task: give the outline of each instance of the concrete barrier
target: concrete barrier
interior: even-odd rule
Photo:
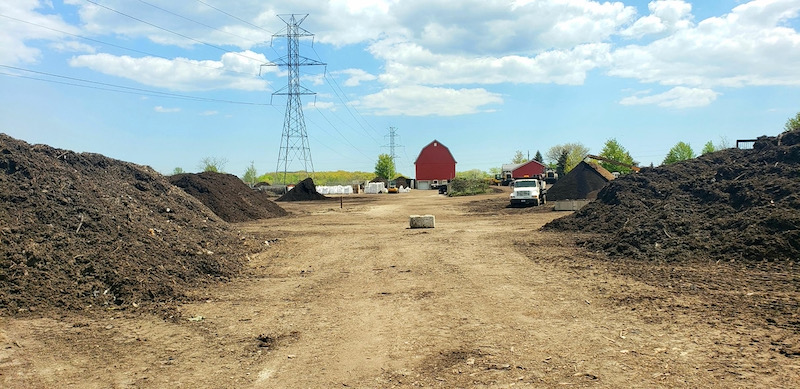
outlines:
[[[587,204],[593,200],[589,200],[582,199],[580,200],[560,200],[555,202],[554,211],[576,211],[580,209]]]
[[[435,219],[434,215],[410,215],[410,228],[435,228]]]

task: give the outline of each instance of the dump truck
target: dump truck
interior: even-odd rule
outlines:
[[[509,199],[512,206],[543,205],[546,203],[546,185],[544,181],[539,179],[519,179],[512,182],[513,189]]]

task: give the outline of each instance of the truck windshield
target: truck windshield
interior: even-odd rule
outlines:
[[[519,181],[515,182],[515,187],[537,187],[537,185],[536,181],[530,180],[532,181]]]

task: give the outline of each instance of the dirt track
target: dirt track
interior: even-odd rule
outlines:
[[[800,362],[785,339],[796,339],[793,329],[770,328],[760,318],[745,316],[732,320],[710,320],[716,309],[703,295],[677,295],[613,270],[608,263],[572,245],[574,235],[536,230],[560,214],[539,209],[504,209],[505,193],[469,198],[445,198],[430,190],[407,194],[345,197],[342,210],[337,202],[281,203],[293,216],[236,225],[246,231],[267,233],[277,240],[263,253],[250,259],[251,276],[197,291],[197,302],[181,306],[182,318],[174,323],[146,314],[110,311],[107,316],[70,314],[46,318],[0,318],[0,386],[13,388],[60,387],[271,387],[507,387],[511,386],[688,387],[796,387],[800,381]],[[435,214],[436,229],[407,229],[410,214]],[[797,301],[797,293],[790,291],[781,296]]]

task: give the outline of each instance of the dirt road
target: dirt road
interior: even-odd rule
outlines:
[[[0,318],[0,386],[9,388],[206,387],[302,388],[365,387],[566,387],[794,387],[800,382],[800,360],[775,351],[782,334],[767,333],[761,325],[710,321],[692,308],[709,302],[680,295],[670,309],[647,303],[653,298],[672,298],[668,292],[610,271],[604,262],[574,246],[571,236],[536,231],[540,226],[562,214],[535,208],[504,209],[506,193],[468,198],[447,198],[430,191],[418,191],[407,194],[345,197],[341,209],[338,202],[282,203],[292,216],[239,225],[243,230],[265,232],[276,239],[264,253],[249,259],[252,275],[197,291],[197,302],[183,305],[178,322],[128,312],[93,315],[66,314],[60,317],[29,319]],[[435,214],[435,229],[408,229],[410,214]]]

